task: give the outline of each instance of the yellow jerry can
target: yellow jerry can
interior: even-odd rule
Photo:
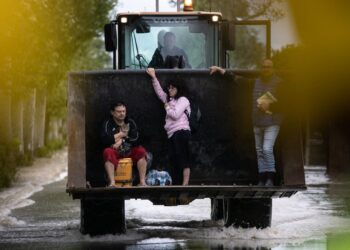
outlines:
[[[119,160],[118,166],[115,172],[115,186],[122,187],[128,186],[132,186],[132,167],[133,163],[131,158],[123,158]]]

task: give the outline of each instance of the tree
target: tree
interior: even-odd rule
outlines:
[[[284,15],[283,9],[277,4],[284,2],[284,0],[262,0],[258,1],[254,0],[201,0],[194,0],[194,9],[198,11],[217,11],[222,13],[226,20],[233,20],[237,17],[247,20],[257,18],[267,18],[273,20],[277,20]],[[170,0],[169,3],[172,4],[176,4],[178,0]]]
[[[253,0],[222,0],[218,1],[208,0],[196,0],[194,3],[194,9],[198,11],[210,11],[222,13],[223,19],[231,21],[236,20],[241,20],[264,19],[277,20],[281,18],[284,14],[282,6],[278,4],[285,2],[282,0],[263,0],[259,1]],[[266,54],[265,47],[266,47],[264,39],[261,39],[261,29],[257,26],[250,27],[244,26],[236,26],[235,31],[235,39],[236,49],[229,52],[229,67],[236,68],[253,68],[257,67]],[[177,0],[171,0],[170,4],[176,4]]]
[[[101,36],[103,25],[109,21],[108,15],[117,1],[113,0],[22,0],[3,0],[0,12],[0,67],[0,94],[9,97],[1,99],[7,100],[2,109],[4,114],[14,112],[15,114],[2,116],[1,127],[11,128],[8,124],[15,124],[12,129],[16,128],[15,135],[22,138],[19,133],[23,133],[23,126],[19,126],[22,121],[28,121],[33,125],[33,119],[37,129],[32,130],[35,135],[45,132],[45,121],[43,114],[48,120],[55,118],[64,119],[66,102],[66,85],[64,81],[68,71],[87,67],[92,68],[102,67],[109,56],[97,51],[101,46],[101,41],[97,41]],[[0,138],[0,146],[11,145],[13,143]],[[2,130],[5,136],[1,138],[11,138],[12,131]],[[28,142],[40,146],[40,140]],[[0,175],[3,166],[0,158]],[[30,106],[33,108],[24,112],[25,108]],[[19,144],[28,144],[20,141]],[[30,128],[28,133],[33,133]],[[6,181],[0,182],[0,186]],[[25,106],[24,103],[31,103]],[[25,139],[31,136],[24,136]]]

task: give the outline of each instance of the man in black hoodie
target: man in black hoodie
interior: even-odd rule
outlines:
[[[164,39],[163,46],[159,45],[157,49],[156,49],[148,66],[150,68],[191,68],[191,65],[189,64],[188,57],[186,53],[183,49],[177,47],[176,44],[176,37],[174,33],[172,32],[166,32],[164,35]],[[169,61],[174,61],[174,59],[178,61],[177,65],[170,65],[174,63]]]
[[[139,135],[135,121],[126,116],[126,105],[122,102],[116,102],[111,105],[110,110],[111,117],[105,121],[104,121],[101,133],[101,137],[104,148],[103,155],[105,164],[104,165],[109,181],[109,186],[115,186],[114,173],[118,165],[119,159],[128,157],[132,159],[134,165],[136,164],[139,174],[140,186],[146,186],[145,178],[147,167],[146,154],[146,150],[138,144]]]

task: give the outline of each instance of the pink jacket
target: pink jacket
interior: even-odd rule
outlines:
[[[170,98],[166,110],[165,125],[164,127],[166,131],[169,139],[177,130],[190,130],[188,118],[185,112],[186,109],[190,115],[190,111],[191,113],[189,100],[183,96],[177,99]],[[152,81],[153,87],[158,97],[164,104],[167,103],[167,94],[165,93],[160,85],[159,81],[156,79]]]

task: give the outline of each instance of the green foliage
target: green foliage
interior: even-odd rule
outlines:
[[[78,49],[72,61],[71,69],[72,71],[91,70],[95,70],[104,68],[111,67],[112,63],[112,59],[105,50],[104,46],[104,42],[99,36],[93,39],[88,41]]]
[[[284,14],[281,3],[285,0],[268,0],[264,1],[248,0],[222,0],[218,1],[206,0],[196,0],[194,6],[195,10],[208,11],[216,11],[222,13],[223,19],[228,20],[235,20],[239,18],[243,20],[261,19],[279,20]],[[249,27],[245,26],[236,26],[235,33],[235,50],[229,52],[230,60],[229,67],[234,68],[239,68],[252,69],[260,65],[261,61],[266,55],[265,46],[266,48],[265,38],[260,36],[266,32],[259,29],[259,26],[253,26]]]
[[[16,151],[16,142],[12,142],[12,143],[0,145],[0,188],[10,186],[11,182],[13,179],[16,173],[16,163],[15,156],[14,152]],[[18,149],[18,145],[17,143],[17,147]]]
[[[194,3],[194,9],[200,11],[206,11],[221,12],[224,20],[234,20],[239,17],[241,19],[251,19],[258,18],[263,19],[278,20],[284,15],[282,6],[278,4],[285,2],[282,0],[268,0],[264,1],[248,0],[222,0],[218,1],[208,0],[196,0]],[[255,68],[260,64],[262,59],[265,58],[266,53],[265,48],[267,44],[259,38],[258,27],[249,28],[245,26],[236,26],[236,47],[235,51],[229,51],[230,59],[229,64],[231,68]],[[200,55],[200,46],[196,47],[186,41],[186,47],[195,48],[191,51],[195,51],[197,55]],[[176,4],[176,0],[170,0],[169,3]],[[181,44],[180,38],[177,44]]]
[[[61,118],[66,117],[67,111],[66,102],[67,104],[67,81],[65,80],[61,80],[57,85],[53,86],[49,89],[48,90],[48,95],[51,97],[47,99],[47,117],[59,117]]]
[[[213,0],[193,0],[194,10],[199,11],[204,11],[221,12],[225,20],[234,20],[238,17],[244,19],[264,18],[276,21],[284,16],[284,12],[281,5],[287,0],[266,0],[262,1],[252,0],[219,0],[221,1]],[[178,0],[167,0],[171,5],[176,6]]]
[[[49,150],[48,147],[45,146],[43,147],[38,148],[35,152],[35,155],[38,157],[51,157],[52,153],[53,152]]]
[[[50,157],[54,151],[61,149],[65,146],[66,146],[66,141],[64,140],[53,140],[46,143],[46,146],[39,148],[36,150],[35,155],[38,157]]]
[[[281,18],[284,14],[283,9],[277,4],[284,2],[284,0],[266,0],[262,1],[250,0],[222,0],[218,1],[210,0],[195,0],[194,3],[194,9],[202,11],[214,11],[221,12],[225,20],[234,20],[237,16],[244,19],[265,18],[272,20],[277,20]]]
[[[60,149],[62,149],[65,145],[66,147],[66,141],[64,140],[53,140],[47,143],[47,147],[49,150],[54,151]]]
[[[26,152],[22,154],[17,154],[16,159],[16,164],[19,166],[30,166],[32,165],[34,160],[32,154],[27,152]]]
[[[55,117],[64,118],[66,114],[66,85],[67,73],[72,70],[78,70],[97,69],[105,67],[109,57],[104,51],[101,37],[104,25],[109,22],[109,13],[118,2],[115,0],[17,0],[1,0],[0,17],[0,89],[5,89],[12,94],[13,99],[22,100],[32,88],[47,89],[47,118]],[[17,154],[17,151],[10,151],[11,147],[0,143],[0,186],[7,186],[14,175],[16,162],[20,165],[27,165],[33,162],[31,154]],[[60,143],[54,143],[48,148],[57,148]],[[40,149],[38,155],[45,154],[45,149]],[[7,123],[10,117],[5,117]]]
[[[76,0],[21,0],[15,1],[5,0],[2,4],[0,27],[2,31],[0,35],[0,40],[2,44],[2,53],[0,61],[0,86],[7,84],[19,95],[24,95],[26,87],[43,88],[47,86],[49,90],[48,94],[49,100],[57,87],[61,88],[60,84],[72,68],[79,69],[77,62],[89,62],[89,69],[100,67],[105,64],[107,55],[101,52],[101,41],[97,41],[102,33],[103,25],[109,21],[108,14],[117,1],[111,0],[86,0],[82,1]],[[54,107],[50,110],[54,113],[61,113],[61,111],[53,111]],[[65,101],[60,99],[60,103]]]

